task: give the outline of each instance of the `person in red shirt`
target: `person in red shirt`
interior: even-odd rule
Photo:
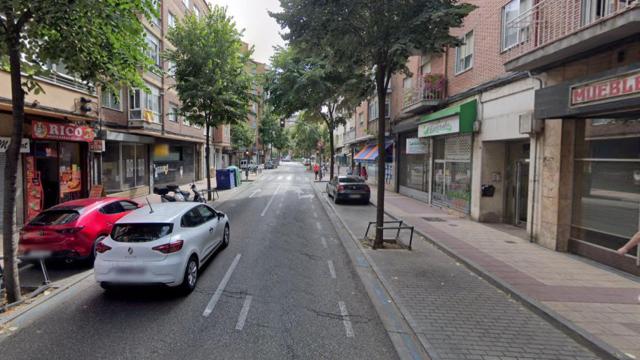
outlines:
[[[318,180],[319,171],[320,169],[319,164],[315,163],[313,167],[313,168],[315,175],[315,180]]]

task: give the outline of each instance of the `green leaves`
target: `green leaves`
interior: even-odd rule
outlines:
[[[175,46],[174,50],[165,51],[164,57],[175,64],[175,87],[182,103],[181,112],[192,122],[215,127],[220,124],[233,123],[246,120],[249,104],[253,97],[251,90],[253,80],[246,70],[251,50],[243,50],[242,35],[237,29],[233,19],[227,13],[226,8],[214,6],[211,12],[198,18],[193,15],[187,16],[169,31],[167,38]]]

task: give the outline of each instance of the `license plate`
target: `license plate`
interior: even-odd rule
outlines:
[[[350,197],[348,198],[357,199],[361,198],[361,195],[356,194],[352,194],[348,196]]]
[[[51,251],[43,250],[32,250],[34,251],[30,251],[27,255],[27,257],[34,258],[45,258],[51,256],[52,252]]]
[[[144,274],[145,272],[145,268],[141,267],[119,267],[115,269],[116,273],[123,274],[130,274],[137,275]]]

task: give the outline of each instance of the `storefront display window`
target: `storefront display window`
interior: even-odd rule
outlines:
[[[456,135],[454,136],[442,137],[434,139],[434,164],[432,198],[433,203],[448,207],[467,213],[470,211],[471,188],[471,144],[472,140],[471,135]]]
[[[142,144],[135,144],[116,142],[106,142],[106,151],[103,155],[103,168],[102,172],[103,176],[102,180],[107,193],[115,193],[131,189],[142,186],[148,186],[149,182],[148,173],[148,161],[147,146]]]
[[[417,132],[406,134],[400,135],[400,155],[399,184],[405,187],[424,192],[428,192],[428,181],[430,162],[428,151],[430,139],[417,139]],[[409,147],[410,143],[420,141],[424,147],[423,151],[413,151]]]
[[[640,119],[589,119],[576,121],[576,135],[572,237],[611,249],[616,249],[622,245],[634,234],[638,231],[640,220]]]
[[[154,179],[156,184],[160,185],[169,184],[185,184],[183,183],[194,181],[195,177],[195,144],[185,144],[155,144],[153,150]]]

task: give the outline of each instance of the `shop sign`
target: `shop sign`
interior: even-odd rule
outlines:
[[[424,139],[416,138],[407,138],[406,141],[406,154],[427,154],[428,152],[428,144]]]
[[[460,129],[460,121],[457,116],[435,121],[427,122],[419,125],[418,133],[421,138],[455,133],[459,133]]]
[[[99,140],[95,139],[90,143],[89,144],[89,150],[92,152],[96,152],[100,153],[106,151],[106,145],[105,140]]]
[[[42,121],[32,121],[32,137],[35,139],[62,140],[71,141],[92,142],[95,137],[95,132],[90,126],[81,126],[74,124],[68,124],[54,123]]]
[[[11,138],[9,137],[0,137],[0,153],[2,153],[6,152],[9,146]],[[25,138],[23,138],[21,142],[20,151],[20,153],[29,153],[30,151],[30,143],[29,139]]]
[[[570,106],[577,106],[586,105],[597,102],[607,102],[622,97],[636,96],[640,95],[640,71],[636,71],[632,73],[629,73],[616,77],[599,80],[584,84],[577,85],[570,88]]]

